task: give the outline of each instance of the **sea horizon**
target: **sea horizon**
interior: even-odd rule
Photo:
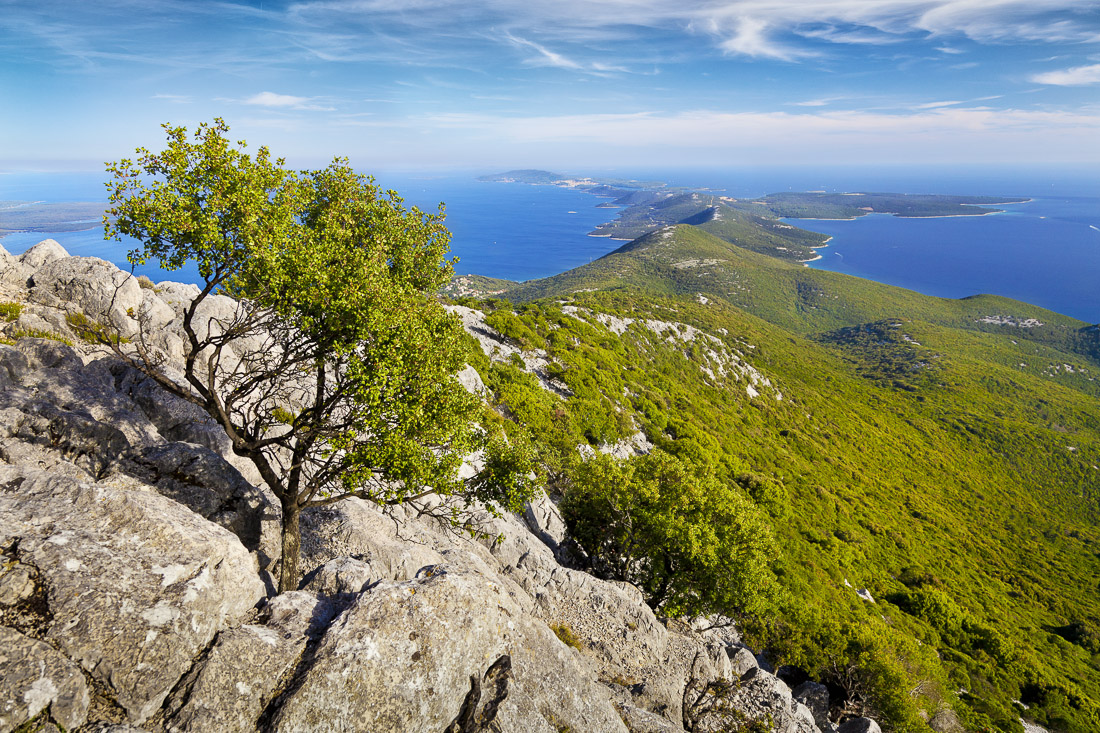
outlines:
[[[1038,305],[1092,323],[1100,322],[1100,289],[1095,287],[1100,264],[1100,183],[1081,169],[1032,168],[857,167],[818,169],[780,166],[766,169],[626,169],[558,172],[580,175],[664,181],[671,185],[749,198],[786,190],[805,190],[1021,196],[1031,199],[1026,203],[1000,205],[1004,212],[993,216],[908,218],[874,214],[852,220],[787,220],[792,224],[833,237],[806,266],[850,274],[940,297],[960,298],[981,293],[1001,295]],[[551,276],[597,259],[624,245],[624,241],[587,235],[599,224],[615,219],[620,209],[596,208],[610,200],[563,187],[477,181],[477,175],[502,171],[379,172],[375,176],[381,188],[397,190],[407,203],[434,212],[441,201],[446,203],[447,224],[452,233],[451,254],[460,258],[454,272],[523,281]],[[83,172],[0,172],[0,200],[106,201],[105,173]],[[128,268],[126,253],[134,245],[102,240],[102,228],[73,232],[22,232],[0,237],[0,246],[15,255],[46,238],[54,238],[72,254],[97,256]],[[151,263],[134,270],[157,280],[195,280],[197,272],[165,272]]]

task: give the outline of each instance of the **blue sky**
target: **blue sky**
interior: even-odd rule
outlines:
[[[314,167],[340,154],[362,169],[476,168],[535,167],[580,170],[592,168],[779,164],[1100,163],[1100,3],[1089,0],[337,0],[210,2],[201,0],[0,0],[0,169],[95,168],[140,146],[163,147],[162,122],[188,125],[222,116],[236,137],[267,146],[296,165]]]

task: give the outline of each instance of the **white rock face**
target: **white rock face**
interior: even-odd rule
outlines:
[[[153,491],[122,487],[125,482],[95,483],[40,470],[0,465],[0,522],[0,546],[18,545],[19,561],[35,568],[45,585],[52,618],[45,638],[111,690],[133,724],[147,720],[218,630],[238,620],[265,595],[254,560],[234,535]],[[179,566],[166,577],[165,567]]]
[[[287,699],[274,723],[275,731],[379,731],[442,730],[461,717],[473,688],[481,690],[472,703],[483,710],[493,704],[492,719],[500,730],[523,731],[589,730],[626,733],[626,729],[611,704],[606,689],[596,683],[584,658],[560,642],[546,626],[528,617],[499,586],[483,577],[436,565],[412,581],[385,583],[362,596],[330,626],[301,685]]]
[[[550,362],[546,351],[541,349],[523,350],[514,345],[494,329],[487,325],[485,314],[481,311],[462,306],[448,305],[445,309],[458,316],[465,330],[477,340],[483,352],[494,362],[506,362],[517,356],[522,361],[525,370],[534,375],[543,389],[567,396],[571,393],[564,383],[550,377],[547,368]]]
[[[17,258],[20,264],[32,271],[36,271],[46,264],[51,262],[69,257],[68,253],[59,243],[52,239],[46,239],[34,245]]]
[[[141,308],[144,297],[136,278],[121,271],[111,263],[95,258],[66,257],[49,261],[33,274],[33,297],[36,302],[51,307],[74,310],[98,322],[116,327],[123,336],[130,338],[138,333],[138,325],[135,317]],[[38,244],[24,255],[30,255],[43,244]]]
[[[0,730],[7,731],[14,730],[48,708],[53,718],[70,730],[85,723],[90,702],[89,692],[83,676],[78,668],[46,643],[28,637],[12,629],[0,625]]]

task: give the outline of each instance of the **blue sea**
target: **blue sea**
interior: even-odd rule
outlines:
[[[663,170],[639,169],[573,171],[580,174],[663,180],[673,185],[718,191],[741,198],[788,190],[865,191],[985,195],[1032,198],[1028,203],[1002,206],[1004,213],[980,217],[909,219],[873,214],[851,221],[791,220],[793,224],[834,237],[810,266],[858,276],[947,298],[990,292],[1029,302],[1090,322],[1100,322],[1100,178],[1088,171],[1066,169],[874,168],[771,168]],[[432,211],[445,201],[452,253],[460,258],[455,271],[518,280],[540,278],[582,265],[617,248],[622,242],[585,236],[598,224],[614,218],[617,210],[595,208],[607,200],[559,187],[479,182],[475,177],[490,170],[431,176],[387,173],[377,175],[381,186],[399,191],[407,203]],[[106,201],[103,173],[0,173],[0,200],[69,201]],[[74,254],[99,256],[125,266],[125,255],[134,243],[104,242],[100,228],[79,232],[13,234],[0,239],[2,247],[16,254],[46,237],[53,237]],[[152,263],[136,270],[155,279],[193,280],[194,270],[165,274]]]

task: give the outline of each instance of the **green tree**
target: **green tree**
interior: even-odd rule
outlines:
[[[650,606],[667,616],[766,612],[771,607],[777,587],[768,563],[777,555],[770,526],[759,510],[735,488],[663,451],[624,460],[598,454],[574,466],[561,508],[573,536],[590,557],[594,571],[603,576],[632,582],[642,589]]]
[[[386,506],[410,503],[468,528],[471,514],[461,511],[472,501],[496,500],[514,509],[530,492],[530,455],[477,426],[480,403],[460,386],[455,375],[466,364],[468,343],[458,322],[432,296],[453,274],[442,210],[437,215],[405,208],[395,191],[382,193],[371,178],[358,175],[340,158],[322,170],[293,172],[262,147],[253,158],[225,137],[229,129],[220,118],[213,125],[201,124],[190,140],[184,127],[165,126],[169,143],[163,152],[137,151],[137,159],[108,164],[111,208],[105,221],[107,236],[129,235],[142,244],[128,256],[135,265],[154,257],[168,270],[195,260],[203,284],[181,318],[185,343],[182,381],[170,377],[165,358],[152,347],[147,327],[128,343],[105,339],[122,356],[169,391],[203,408],[226,431],[235,453],[251,461],[282,504],[281,592],[297,587],[301,510],[356,495]],[[460,478],[459,469],[467,455],[484,450],[484,469],[471,478]],[[222,294],[235,298],[230,307],[213,296]]]

